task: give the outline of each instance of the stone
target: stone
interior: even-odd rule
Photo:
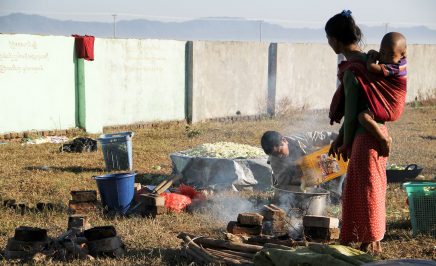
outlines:
[[[239,224],[244,225],[262,225],[262,222],[264,217],[261,215],[257,213],[240,213],[238,216],[237,220]]]
[[[227,226],[227,232],[228,232],[235,235],[260,235],[262,231],[262,226],[260,225],[242,225],[235,221],[230,221]]]

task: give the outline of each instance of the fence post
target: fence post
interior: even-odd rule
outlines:
[[[270,117],[275,116],[276,93],[276,85],[277,63],[277,43],[272,43],[269,45],[268,58],[268,84],[267,109],[267,113]]]

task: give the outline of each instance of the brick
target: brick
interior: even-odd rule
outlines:
[[[272,204],[268,204],[270,205],[264,205],[264,207],[262,211],[262,214],[264,218],[264,220],[270,221],[273,220],[283,220],[286,215],[285,211],[282,209]]]
[[[53,210],[54,208],[54,204],[50,203],[40,202],[36,204],[36,208],[38,211],[49,210]]]
[[[339,224],[339,219],[333,217],[321,216],[307,215],[303,217],[303,226],[307,227],[311,227],[330,228],[338,228]]]
[[[5,199],[3,202],[3,206],[7,207],[16,206],[16,200],[12,199]]]
[[[244,225],[262,225],[263,217],[263,216],[257,213],[240,213],[238,216],[237,220],[239,224]]]
[[[87,244],[89,251],[91,255],[94,255],[99,252],[110,251],[120,248],[123,244],[120,237],[118,236],[113,236],[115,237],[111,237],[93,241],[88,241]]]
[[[115,237],[117,234],[115,227],[111,226],[97,226],[99,227],[94,227],[90,229],[84,231],[84,235],[88,241],[93,241],[102,239],[106,238]]]
[[[141,214],[145,217],[155,217],[159,215],[166,214],[167,212],[167,208],[164,206],[142,206]]]
[[[6,246],[6,250],[15,251],[39,251],[44,249],[48,242],[46,241],[23,241],[17,240],[13,238],[9,238]]]
[[[165,199],[164,197],[152,194],[143,194],[139,195],[139,201],[145,206],[165,206]]]
[[[20,241],[32,242],[41,241],[46,241],[47,239],[47,230],[45,229],[38,228],[34,227],[20,226],[15,229],[14,239]]]
[[[262,227],[262,234],[278,236],[287,234],[287,230],[285,221],[283,220],[264,220]]]
[[[97,194],[96,190],[81,190],[77,191],[71,191],[72,200],[78,202],[96,202],[97,200]]]
[[[311,227],[304,227],[304,232],[305,236],[311,240],[316,240],[328,242],[330,241],[339,239],[340,232],[340,228],[331,228]]]
[[[72,214],[89,213],[87,212],[95,211],[97,208],[94,202],[78,202],[71,200],[69,202],[69,210]]]
[[[87,229],[91,226],[90,225],[88,221],[87,216],[79,214],[72,214],[74,215],[70,215],[68,219],[68,229],[74,228]]]
[[[242,225],[235,221],[230,221],[227,226],[227,232],[237,235],[260,235],[262,231],[262,226],[260,225]]]

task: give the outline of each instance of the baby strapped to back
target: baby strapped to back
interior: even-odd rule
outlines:
[[[366,109],[359,113],[358,118],[361,125],[380,142],[380,148],[379,155],[387,157],[389,155],[392,138],[383,134],[377,122],[381,123],[389,121],[395,121],[400,117],[404,109],[407,87],[407,72],[406,68],[407,64],[406,53],[407,47],[405,38],[402,34],[395,32],[390,32],[384,36],[381,43],[379,52],[371,49],[368,53],[368,58],[366,65],[361,61],[343,61],[339,66],[338,76],[341,81],[346,70],[351,70],[355,75],[358,82],[361,86],[368,104]],[[336,92],[333,98],[329,115],[332,124],[341,120],[344,110],[344,94],[343,85],[341,85]]]

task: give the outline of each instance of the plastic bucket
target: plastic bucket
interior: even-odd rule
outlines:
[[[119,173],[115,174],[111,174],[100,176],[95,176],[93,177],[96,181],[98,189],[100,194],[102,205],[110,211],[115,211],[121,214],[126,214],[131,205],[132,201],[134,197],[134,182],[136,173]]]
[[[106,166],[106,171],[119,170],[127,170],[132,171],[133,167],[132,152],[132,138],[134,134],[133,132],[118,132],[120,133],[105,134],[101,135],[98,140],[102,146],[102,150]]]

